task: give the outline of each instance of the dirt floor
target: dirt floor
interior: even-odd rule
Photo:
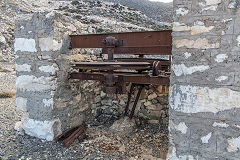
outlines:
[[[0,96],[0,147],[0,159],[41,159],[114,159],[123,159],[127,160],[134,159],[148,159],[152,160],[157,159],[165,159],[168,146],[168,132],[167,126],[153,125],[146,124],[138,127],[134,127],[129,131],[124,132],[111,130],[108,126],[88,127],[87,132],[88,138],[82,143],[75,141],[69,148],[65,148],[61,142],[48,142],[26,135],[20,135],[14,129],[15,123],[20,120],[21,112],[16,109],[15,102],[15,73],[13,64],[0,63],[0,94],[4,95],[8,92],[7,96]]]

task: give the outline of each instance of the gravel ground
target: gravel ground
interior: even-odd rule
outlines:
[[[159,126],[147,125],[133,128],[133,130],[126,132],[118,132],[111,130],[106,126],[90,127],[87,131],[88,138],[81,144],[76,141],[69,148],[65,148],[61,142],[48,142],[26,135],[20,135],[14,129],[15,123],[20,120],[21,112],[16,109],[15,102],[15,97],[11,98],[0,98],[0,128],[1,126],[0,135],[0,159],[66,159],[123,159],[127,160],[134,159],[165,159],[168,146],[167,126]],[[0,92],[8,91],[11,92],[15,92],[15,79],[14,64],[4,64],[0,63],[0,66],[4,69],[0,70]]]

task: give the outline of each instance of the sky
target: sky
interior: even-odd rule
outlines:
[[[174,0],[150,0],[148,1],[153,1],[164,2],[169,3],[167,2],[172,2]]]

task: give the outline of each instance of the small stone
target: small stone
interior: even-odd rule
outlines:
[[[149,120],[147,121],[151,124],[158,124],[159,122],[159,120]]]
[[[106,96],[106,92],[105,94],[102,90],[100,94],[101,97],[105,97]]]
[[[124,100],[122,99],[121,99],[119,104],[121,105],[125,105],[126,104]]]
[[[157,95],[158,94],[154,93],[148,96],[149,101],[150,100],[151,100],[157,97]]]
[[[151,101],[148,101],[143,104],[146,106],[151,106],[152,105]]]
[[[119,120],[115,121],[111,127],[110,128],[110,129],[118,131],[132,131],[132,130],[135,125],[135,124],[134,120],[129,118],[130,117],[124,117]]]
[[[77,28],[72,24],[71,23],[68,27],[69,30],[73,32],[77,31]]]
[[[164,105],[148,105],[146,108],[150,110],[161,110],[165,108],[168,108]]]
[[[20,135],[24,135],[24,131],[21,125],[22,124],[21,121],[17,121],[19,122],[16,122],[14,128]]]
[[[0,45],[3,44],[7,43],[6,42],[6,40],[4,36],[0,35]]]

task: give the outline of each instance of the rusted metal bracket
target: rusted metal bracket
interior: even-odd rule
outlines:
[[[74,127],[70,129],[67,130],[61,134],[61,135],[56,138],[57,141],[63,141],[64,146],[67,147],[68,147],[77,139],[78,139],[80,143],[81,142],[86,138],[87,138],[86,132],[85,134],[87,128],[86,127],[85,125],[79,125],[81,126]]]
[[[128,116],[128,112],[131,99],[131,97],[134,87],[139,87],[138,92],[133,105],[131,112],[129,116],[130,120],[131,119],[133,118],[137,103],[140,97],[142,91],[144,87],[144,85],[142,84],[138,85],[133,83],[132,85],[131,83],[131,86],[130,90],[128,94],[128,99],[127,104],[125,108],[125,111],[124,116]]]

